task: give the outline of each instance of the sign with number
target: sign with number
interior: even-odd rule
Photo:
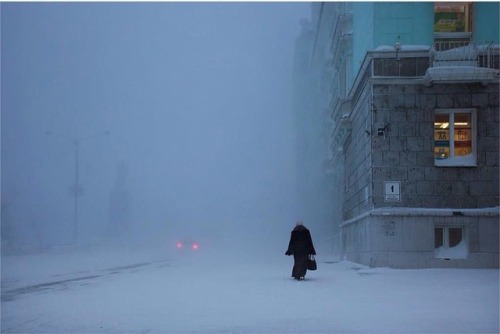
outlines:
[[[386,181],[385,184],[384,191],[385,201],[389,201],[393,202],[395,201],[399,202],[401,200],[400,187],[400,182],[398,181]]]

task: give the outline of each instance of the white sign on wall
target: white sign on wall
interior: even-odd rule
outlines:
[[[401,200],[400,187],[400,181],[388,181],[384,183],[385,187],[384,188],[384,193],[385,201],[393,202],[395,201],[399,202]]]

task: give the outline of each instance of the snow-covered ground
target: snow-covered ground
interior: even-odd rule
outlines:
[[[134,248],[100,248],[93,249],[61,251],[29,256],[2,256],[2,332],[7,333],[499,333],[499,272],[495,270],[431,269],[417,270],[397,270],[386,268],[369,268],[351,262],[336,262],[324,255],[318,254],[318,271],[308,273],[305,281],[295,281],[290,277],[292,258],[280,253],[265,252],[258,254],[208,251],[200,249],[199,253],[179,255],[165,250]]]

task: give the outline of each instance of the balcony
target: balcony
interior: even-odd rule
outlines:
[[[477,82],[484,84],[494,81],[498,81],[499,77],[499,46],[491,44],[477,44],[472,42],[467,44],[463,41],[436,41],[434,47],[430,50],[429,59],[429,67],[425,73],[424,80],[426,85],[430,85],[435,82],[446,83],[454,83]]]
[[[432,67],[453,66],[470,66],[477,67],[479,55],[479,51],[476,45],[472,43],[466,44],[463,42],[436,42],[433,49],[430,52],[430,62]]]
[[[500,46],[486,43],[480,44],[463,41],[438,41],[431,47],[427,46],[409,45],[381,46],[367,54],[367,61],[371,61],[371,65],[363,65],[367,69],[371,68],[371,77],[376,78],[422,78],[427,86],[435,82],[447,83],[478,82],[485,84],[499,79],[499,62]]]
[[[468,32],[464,32],[460,33],[454,32],[450,33],[442,32],[440,33],[434,33],[434,44],[433,46],[435,50],[440,51],[444,51],[452,49],[458,48],[469,45],[471,43],[472,33]]]

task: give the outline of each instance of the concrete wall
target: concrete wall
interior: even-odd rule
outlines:
[[[375,267],[408,268],[456,267],[461,268],[499,268],[498,234],[499,236],[498,210],[492,210],[487,212],[477,213],[466,213],[462,216],[454,216],[452,211],[420,212],[403,211],[397,212],[375,210],[359,219],[347,222],[342,226],[343,244],[343,259]],[[460,226],[464,228],[464,239],[469,250],[465,259],[453,259],[449,260],[436,258],[434,254],[434,229],[435,225],[444,226]]]

